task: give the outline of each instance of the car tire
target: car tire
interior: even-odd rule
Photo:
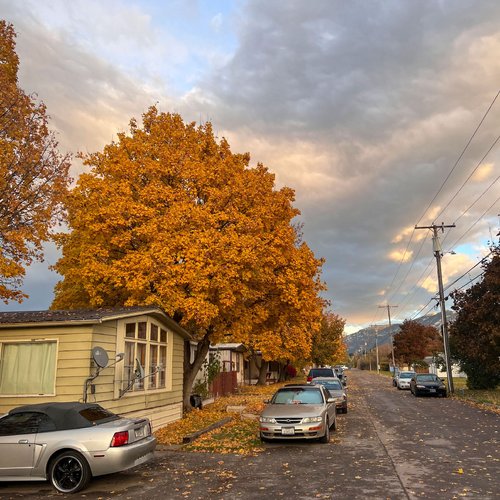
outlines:
[[[334,419],[334,421],[330,428],[331,430],[336,431],[337,429],[336,419]]]
[[[343,410],[343,413],[346,414],[347,414],[348,410],[346,406]]]
[[[322,443],[328,443],[330,440],[330,426],[328,418],[326,419],[325,428],[325,434],[318,440]]]
[[[261,442],[268,442],[269,440],[265,437],[264,437],[262,433],[259,433],[259,438]]]
[[[418,391],[415,390],[414,395],[415,397],[419,397]]]
[[[75,493],[85,488],[88,484],[92,477],[91,470],[85,458],[78,452],[71,450],[62,453],[54,457],[50,462],[48,470],[48,477],[55,489],[62,493]]]

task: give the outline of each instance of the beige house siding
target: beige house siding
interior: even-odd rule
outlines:
[[[108,367],[100,369],[98,377],[88,383],[87,402],[96,402],[114,412],[125,416],[150,417],[154,430],[182,417],[182,410],[184,337],[161,320],[161,315],[156,314],[153,316],[139,315],[76,325],[67,324],[60,326],[32,325],[20,327],[3,325],[0,331],[0,343],[9,341],[52,340],[57,341],[55,395],[29,396],[0,396],[0,415],[17,406],[52,401],[82,401],[83,397],[85,381],[96,374],[97,368],[92,358],[92,348],[99,346],[107,352],[109,359]],[[167,331],[167,351],[166,388],[146,391],[131,391],[121,394],[123,371],[123,361],[115,362],[117,353],[123,352],[124,342],[124,326],[127,321],[151,321],[159,325]]]
[[[35,404],[48,400],[57,402],[79,400],[82,396],[83,381],[89,376],[89,361],[88,354],[91,348],[92,336],[92,328],[88,326],[78,327],[34,328],[11,329],[0,331],[0,342],[35,340],[57,340],[55,396],[0,396],[0,414],[7,412],[11,408],[24,404]]]

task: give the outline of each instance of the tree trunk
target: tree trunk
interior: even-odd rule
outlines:
[[[191,352],[191,345],[189,341],[186,341],[184,345],[184,366],[183,389],[183,411],[186,413],[192,410],[190,399],[192,388],[195,378],[203,364],[209,351],[210,341],[210,332],[207,332],[203,338],[198,344],[196,350],[194,359],[192,363],[190,362]]]
[[[266,361],[262,360],[260,366],[258,366],[259,370],[259,374],[258,378],[257,385],[266,385],[266,380],[268,369],[269,363]]]
[[[289,363],[287,362],[285,365],[281,363],[280,364],[279,378],[279,382],[283,382],[287,380],[288,379],[287,374],[287,368]]]

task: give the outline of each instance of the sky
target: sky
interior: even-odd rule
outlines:
[[[388,323],[387,304],[394,322],[435,311],[437,283],[430,230],[413,228],[435,224],[454,225],[439,232],[443,248],[443,280],[448,289],[471,285],[482,270],[477,264],[489,251],[489,242],[498,240],[500,204],[500,145],[496,142],[500,133],[500,21],[500,3],[496,0],[369,0],[232,0],[219,1],[171,0],[0,0],[0,17],[15,25],[20,62],[19,85],[45,103],[62,152],[97,152],[126,130],[131,117],[139,118],[154,103],[162,111],[180,113],[185,121],[211,122],[218,137],[226,137],[234,152],[250,152],[252,166],[262,161],[276,176],[276,185],[294,188],[305,240],[324,264],[322,274],[331,310],[345,319],[347,334],[369,325]],[[28,267],[24,289],[31,297],[22,303],[0,304],[0,310],[44,310],[51,305],[53,285],[61,278],[49,269],[59,256],[51,244],[46,246],[45,261]],[[71,175],[76,178],[85,168],[74,159]]]

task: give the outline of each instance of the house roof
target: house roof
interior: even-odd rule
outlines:
[[[219,344],[215,344],[210,346],[211,351],[212,350],[228,350],[240,352],[243,352],[247,350],[243,343],[220,343]]]
[[[9,312],[0,312],[0,329],[16,327],[51,326],[59,326],[71,324],[94,324],[131,317],[142,315],[150,315],[161,321],[174,331],[187,339],[191,338],[190,334],[171,318],[161,309],[156,307],[138,306],[132,307],[124,307],[89,309],[61,310],[27,311]]]

